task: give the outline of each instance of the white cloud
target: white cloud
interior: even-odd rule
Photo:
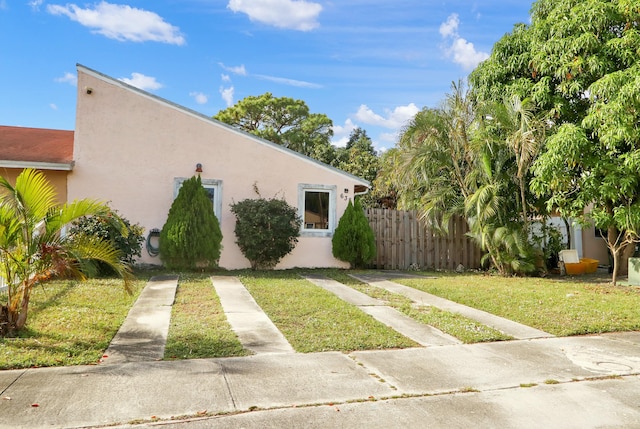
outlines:
[[[77,76],[74,74],[69,72],[65,72],[64,76],[56,78],[54,80],[59,83],[68,83],[71,85],[76,86],[77,84]]]
[[[374,111],[364,104],[360,106],[355,116],[356,119],[362,122],[370,125],[379,126],[390,129],[399,129],[402,127],[418,113],[420,109],[413,103],[408,104],[410,105],[403,106],[399,106],[392,110],[384,110],[384,116],[374,112]]]
[[[227,66],[223,63],[219,63],[220,67],[222,67],[224,70],[237,75],[246,76],[247,72],[244,65],[236,66]],[[223,75],[223,81],[224,79],[224,75]],[[225,76],[228,78],[228,75]]]
[[[56,111],[58,110],[58,106],[56,104],[52,103],[50,103],[49,106],[52,110]]]
[[[84,9],[74,4],[60,5],[47,5],[48,12],[54,15],[63,15],[87,27],[92,28],[94,33],[101,34],[109,38],[121,41],[131,41],[136,42],[153,41],[171,44],[183,45],[186,41],[178,28],[166,22],[156,13],[123,5],[111,4],[103,1],[95,5],[93,9],[89,8]]]
[[[389,146],[389,143],[392,147],[398,140],[399,134],[399,132],[395,132],[393,133],[381,133],[379,136],[379,140],[387,144],[383,145],[385,146]]]
[[[462,38],[459,38],[455,40],[451,50],[454,62],[461,65],[466,70],[472,70],[481,62],[489,58],[489,54],[484,52],[477,52],[473,43],[469,42]]]
[[[28,4],[34,11],[39,11],[41,6],[43,2],[43,0],[32,0],[34,1],[29,1]],[[5,8],[6,6],[6,2],[3,0],[4,1],[0,2],[0,8]]]
[[[151,90],[155,90],[159,89],[163,87],[163,85],[156,81],[155,77],[146,76],[140,73],[133,72],[131,79],[127,78],[120,78],[121,81],[138,88],[146,91]]]
[[[459,22],[459,16],[454,13],[447,18],[447,21],[441,24],[439,30],[440,33],[443,38],[452,37],[459,37],[458,32]]]
[[[220,93],[222,98],[225,102],[226,103],[227,107],[229,107],[233,105],[234,95],[234,88],[233,86],[228,88],[220,87]]]
[[[255,21],[280,28],[307,31],[317,28],[319,24],[317,20],[319,15],[322,10],[322,6],[318,3],[309,2],[304,0],[230,0],[227,7],[234,12],[241,12],[246,14],[251,21]]]
[[[226,71],[237,75],[251,77],[262,80],[265,80],[291,86],[309,88],[321,88],[321,85],[309,82],[292,79],[266,75],[248,73],[244,65],[236,66],[228,66],[220,62],[219,65]],[[222,82],[230,82],[231,80],[230,76],[222,73]]]
[[[454,63],[461,65],[466,70],[472,70],[481,62],[489,57],[488,53],[476,50],[474,44],[461,37],[458,32],[458,28],[460,23],[459,16],[454,13],[449,16],[445,22],[441,24],[439,30],[440,34],[445,41],[450,41],[450,46],[445,51],[446,55],[452,58]]]
[[[206,94],[199,92],[190,92],[189,95],[195,99],[196,103],[202,105],[202,104],[206,104],[208,101],[208,97]]]
[[[349,139],[350,133],[357,127],[349,117],[345,122],[343,126],[337,125],[333,125],[332,129],[333,133],[332,144],[338,147],[345,147]]]
[[[321,88],[321,85],[316,84],[308,82],[291,79],[264,75],[253,75],[257,78],[262,80],[266,80],[278,83],[296,87],[313,88]]]

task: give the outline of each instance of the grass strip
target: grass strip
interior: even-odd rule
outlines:
[[[402,284],[542,330],[558,336],[565,336],[611,332],[640,330],[640,288],[629,286],[613,286],[605,282],[603,278],[597,276],[542,278],[527,278],[505,277],[482,274],[469,274],[435,273],[436,278],[424,279],[404,279],[396,281]]]
[[[187,275],[183,274],[180,278],[172,311],[171,321],[164,355],[164,359],[184,359],[244,356],[251,353],[244,349],[228,323],[216,292],[208,275]]]
[[[417,321],[434,327],[457,338],[464,343],[473,343],[506,340],[513,338],[495,329],[458,314],[428,306],[417,306],[407,297],[360,281],[352,277],[346,272],[338,270],[330,270],[325,272],[327,276],[374,298],[386,301],[388,305]]]
[[[130,308],[144,286],[146,281],[136,281],[132,283],[133,295],[128,295],[124,290],[121,279],[90,279],[85,281],[56,280],[37,287],[33,291],[30,302],[27,325],[15,338],[0,338],[0,369],[15,369],[19,368],[92,364],[98,362],[127,315]]]
[[[256,301],[287,339],[296,351],[304,353],[328,351],[344,351],[415,347],[419,345],[377,321],[354,306],[345,302],[333,294],[299,277],[298,272],[258,272],[239,276],[241,280]]]

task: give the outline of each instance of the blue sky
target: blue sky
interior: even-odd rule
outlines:
[[[267,93],[304,100],[312,113],[324,113],[334,121],[335,145],[343,145],[354,126],[365,128],[378,150],[394,146],[400,129],[420,108],[437,106],[449,90],[452,82],[465,77],[490,52],[494,43],[513,28],[514,23],[528,22],[531,3],[526,0],[431,1],[427,0],[133,0],[88,1],[0,0],[0,125],[63,129],[74,129],[76,94],[76,63],[81,64],[209,116],[247,96]]]

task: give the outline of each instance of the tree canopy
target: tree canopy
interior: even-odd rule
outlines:
[[[476,102],[498,101],[515,94],[522,98],[530,98],[541,112],[547,113],[548,140],[534,165],[535,178],[532,183],[533,189],[548,200],[548,207],[587,222],[594,222],[597,227],[608,231],[608,245],[614,256],[614,283],[619,254],[625,246],[637,240],[640,222],[640,109],[640,8],[636,0],[538,0],[532,7],[530,25],[518,24],[495,45],[489,59],[482,63],[470,76]],[[590,205],[593,209],[585,215],[585,208]]]
[[[324,114],[310,113],[309,108],[304,101],[285,97],[275,97],[268,92],[259,96],[249,96],[239,101],[233,106],[219,112],[213,118],[240,128],[257,136],[327,163],[333,159],[334,155],[331,140],[333,133],[331,119]]]

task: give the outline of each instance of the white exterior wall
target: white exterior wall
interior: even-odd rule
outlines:
[[[174,178],[194,176],[197,162],[203,165],[201,179],[221,180],[221,215],[219,219],[223,236],[223,248],[219,266],[229,269],[247,268],[249,264],[235,243],[235,217],[230,211],[230,204],[248,198],[257,198],[252,185],[256,183],[263,197],[283,196],[291,206],[298,207],[298,189],[300,184],[336,185],[336,224],[346,207],[349,199],[339,197],[347,188],[352,198],[354,186],[368,183],[235,130],[195,113],[150,95],[88,69],[78,66],[78,93],[74,150],[75,167],[68,178],[68,200],[90,197],[106,201],[127,219],[144,227],[147,233],[152,228],[162,229],[174,196]],[[332,258],[331,237],[302,237],[293,252],[280,262],[278,269],[297,267],[345,267],[349,265]],[[150,257],[144,248],[141,262],[160,264],[159,257]]]

